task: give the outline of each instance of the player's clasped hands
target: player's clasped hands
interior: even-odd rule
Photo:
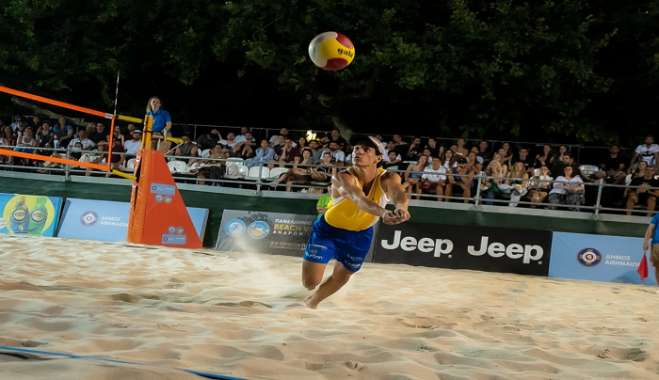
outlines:
[[[408,211],[404,209],[397,209],[392,211],[388,210],[382,217],[383,223],[391,225],[399,224],[405,222],[410,219],[410,215]]]

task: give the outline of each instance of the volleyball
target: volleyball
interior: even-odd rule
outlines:
[[[324,32],[313,38],[309,45],[309,55],[313,63],[318,67],[324,70],[331,71],[335,71],[343,69],[353,61],[355,53],[354,46],[348,37],[340,33],[334,32]]]

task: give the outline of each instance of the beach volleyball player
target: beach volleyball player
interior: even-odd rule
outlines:
[[[311,234],[305,250],[302,272],[303,285],[310,290],[315,289],[322,281],[325,268],[331,259],[336,259],[332,275],[313,292],[305,301],[308,307],[315,308],[323,300],[334,293],[349,281],[350,277],[359,270],[368,253],[373,236],[373,227],[381,217],[386,224],[397,224],[405,222],[410,218],[406,193],[402,187],[400,175],[377,167],[385,152],[383,144],[373,137],[369,137],[357,142],[354,146],[352,157],[353,166],[346,170],[338,173],[332,178],[331,195],[332,199],[326,211],[314,221]],[[394,204],[396,209],[392,211],[384,208],[389,198]]]

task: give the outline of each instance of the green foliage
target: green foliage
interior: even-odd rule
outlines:
[[[319,126],[318,115],[331,117],[359,130],[402,128],[427,135],[462,133],[471,136],[534,138],[560,137],[588,143],[625,139],[629,130],[641,132],[657,128],[653,110],[659,81],[659,6],[657,0],[641,5],[591,2],[584,0],[547,0],[530,2],[445,0],[436,2],[369,0],[214,1],[210,0],[140,2],[124,0],[93,2],[77,0],[5,0],[0,7],[0,82],[106,109],[114,101],[114,79],[118,70],[122,75],[122,109],[139,113],[147,96],[157,92],[171,99],[178,119],[212,118],[212,122],[260,123],[270,127],[267,118],[309,126]],[[307,43],[315,34],[334,29],[351,37],[356,46],[356,60],[350,68],[338,73],[324,73],[313,67],[306,55]],[[213,104],[230,104],[216,109]]]

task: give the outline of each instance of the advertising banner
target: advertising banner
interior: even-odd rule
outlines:
[[[643,284],[656,284],[652,263],[648,256],[648,267],[649,277],[642,281],[636,270],[643,255],[642,248],[643,238],[587,234],[554,232],[551,253],[551,261],[549,269],[549,277],[573,279]]]
[[[497,272],[526,274],[547,276],[548,272],[551,243],[551,232],[543,231],[467,226],[458,226],[435,224],[407,223],[393,226],[381,224],[377,230],[374,247],[374,261],[380,263],[398,263],[424,266]]]
[[[54,236],[59,218],[63,198],[44,196],[0,193],[0,234],[19,234],[50,237]]]
[[[254,211],[232,210],[224,210],[222,217],[216,248],[221,251],[234,251],[266,253],[302,257],[304,252],[304,248],[311,232],[311,225],[317,215],[307,215]]]
[[[64,206],[62,222],[57,237],[102,241],[119,242],[126,240],[130,206],[128,202],[123,202],[67,198]],[[196,231],[202,240],[207,222],[208,214],[208,209],[187,207],[188,211]]]

